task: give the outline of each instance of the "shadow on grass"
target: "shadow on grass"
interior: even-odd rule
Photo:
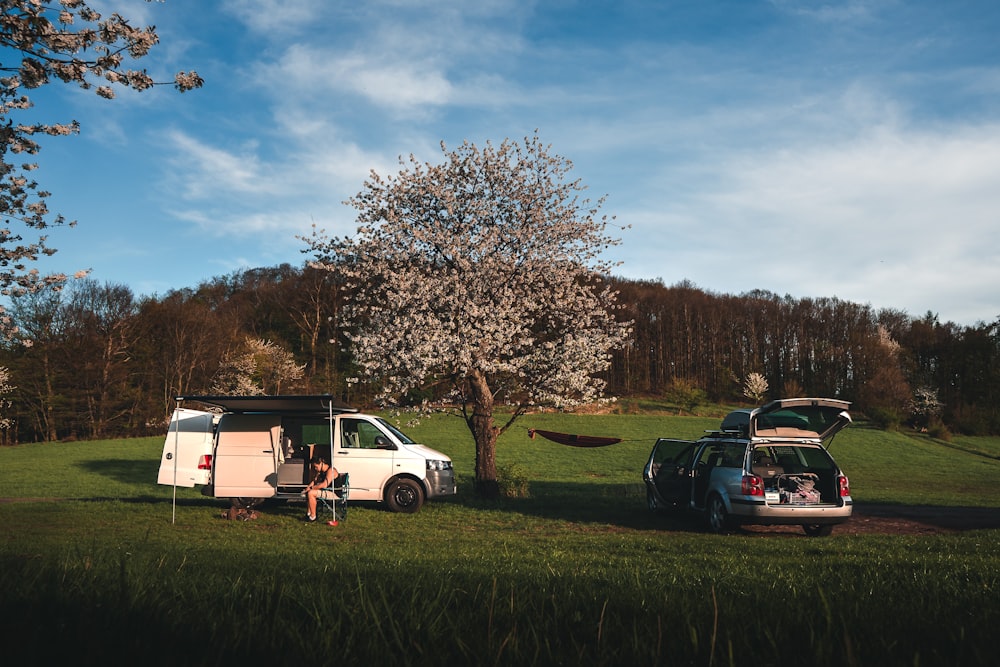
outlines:
[[[92,459],[78,462],[76,466],[89,473],[104,476],[121,483],[132,484],[147,482],[156,482],[159,468],[159,460],[109,459]]]
[[[1000,508],[959,506],[951,507],[924,505],[881,504],[856,503],[854,511],[855,518],[860,516],[907,520],[956,531],[986,529],[1000,529]]]
[[[468,493],[451,500],[473,509],[499,509],[541,519],[576,523],[605,524],[626,530],[669,532],[705,532],[704,519],[697,513],[653,513],[647,508],[644,486],[640,484],[617,484],[597,485],[590,483],[553,482],[531,482],[531,497],[488,501],[476,498],[470,488]],[[852,520],[877,519],[908,521],[949,531],[1000,529],[1000,508],[989,507],[856,503]],[[886,533],[894,532],[890,527]]]
[[[679,531],[698,532],[702,530],[697,517],[666,513],[655,514],[648,509],[644,486],[640,484],[606,484],[532,481],[530,487],[530,496],[526,498],[503,498],[496,500],[487,500],[477,497],[471,488],[462,488],[456,497],[442,500],[472,509],[500,510],[545,520],[585,524],[605,524],[626,530]]]

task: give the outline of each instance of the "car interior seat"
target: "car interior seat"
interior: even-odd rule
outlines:
[[[776,465],[769,456],[762,456],[756,461],[752,467],[753,473],[765,479],[773,479],[784,473],[784,469],[780,466]]]

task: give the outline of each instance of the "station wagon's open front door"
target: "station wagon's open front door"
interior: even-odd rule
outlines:
[[[664,503],[670,507],[687,506],[691,497],[692,475],[692,460],[697,448],[697,443],[693,441],[662,438],[655,445],[650,466],[650,470],[657,492]]]

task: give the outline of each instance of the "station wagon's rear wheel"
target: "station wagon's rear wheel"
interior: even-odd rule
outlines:
[[[394,512],[407,513],[414,513],[418,511],[424,502],[424,492],[422,486],[417,482],[408,478],[398,478],[391,483],[385,492],[385,500],[389,508]]]
[[[706,510],[706,520],[708,529],[715,534],[727,532],[732,529],[732,522],[728,515],[722,498],[716,494],[712,494],[708,500]]]
[[[833,530],[833,524],[804,524],[802,527],[806,535],[812,537],[823,537],[831,535]]]

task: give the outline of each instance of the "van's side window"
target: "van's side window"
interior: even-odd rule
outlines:
[[[326,420],[318,419],[286,418],[282,419],[282,438],[281,443],[285,459],[300,458],[309,459],[312,455],[312,450],[318,447],[325,447],[329,451],[330,441],[330,423]]]
[[[346,419],[341,419],[342,448],[360,448],[360,441],[358,431],[358,420]]]
[[[376,449],[382,447],[382,442],[386,436],[372,423],[364,420],[348,419],[341,419],[342,447],[349,448]]]

